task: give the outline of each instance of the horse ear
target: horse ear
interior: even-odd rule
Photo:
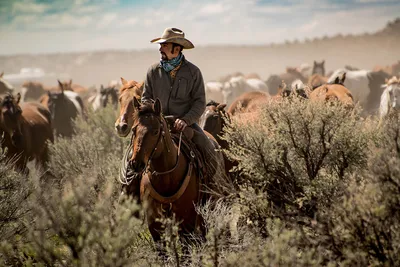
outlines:
[[[136,97],[133,97],[133,104],[135,109],[139,109],[140,105],[139,101],[138,100]]]
[[[121,79],[122,85],[126,85],[128,83],[122,76]]]
[[[157,115],[160,115],[161,113],[161,103],[159,99],[157,98],[154,104],[154,110]]]
[[[334,81],[334,84],[339,84],[340,82],[340,78],[338,77],[336,77]]]
[[[18,92],[16,96],[16,101],[18,105],[19,103],[21,98],[21,94]]]
[[[325,62],[325,60],[322,60],[321,63],[322,66]]]
[[[343,85],[345,81],[346,77],[346,72],[344,72],[340,80],[340,84],[342,84]]]
[[[1,72],[0,77],[1,79],[3,77],[4,73],[5,72]]]
[[[72,89],[72,79],[70,79],[69,85]]]
[[[220,104],[215,108],[219,111],[225,110],[223,109],[228,105],[226,104]]]
[[[60,82],[60,80],[57,80],[59,84],[61,91],[62,95],[64,92],[64,88],[63,83]]]

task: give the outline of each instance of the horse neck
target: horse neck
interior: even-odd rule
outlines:
[[[152,175],[151,180],[153,186],[159,193],[169,195],[175,193],[179,189],[181,182],[186,176],[186,169],[185,165],[186,161],[183,155],[178,156],[178,149],[175,145],[169,132],[167,130],[164,137],[162,137],[162,147],[161,154],[155,158],[152,159],[152,171],[160,172],[164,172],[172,170],[174,168],[178,160],[178,165],[175,170],[166,174],[160,175]]]
[[[172,139],[172,137],[167,127],[165,122],[163,122],[164,134],[165,135],[161,137],[160,143],[162,143],[162,146],[160,154],[156,157],[152,159],[153,165],[157,166],[157,167],[156,171],[161,172],[167,171],[171,169],[175,166],[177,158],[178,153],[178,149]]]

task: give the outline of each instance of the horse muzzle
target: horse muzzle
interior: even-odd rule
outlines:
[[[130,160],[128,164],[129,171],[135,173],[139,174],[140,175],[144,172],[145,168],[145,164],[141,161],[132,161]]]
[[[118,123],[120,124],[116,124],[115,128],[117,132],[120,137],[125,137],[129,134],[130,130],[127,123]]]

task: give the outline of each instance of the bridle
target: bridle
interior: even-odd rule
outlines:
[[[157,141],[150,155],[148,160],[145,165],[145,166],[142,171],[137,172],[135,171],[133,175],[130,177],[127,176],[127,169],[125,172],[124,178],[125,176],[124,182],[120,177],[120,182],[123,184],[128,186],[135,178],[139,177],[144,173],[150,172],[151,160],[152,160],[154,155],[161,140],[161,138],[166,145],[165,134],[164,123],[162,119],[159,119],[160,126]],[[181,149],[182,131],[180,134],[178,146],[178,150],[175,164],[174,165],[171,169],[163,172],[159,172],[155,170],[154,169],[151,173],[152,176],[159,176],[167,174],[173,172],[177,167],[179,162],[179,158]],[[132,147],[133,138],[132,136],[131,140],[129,147]],[[173,116],[164,116],[164,118],[173,118]],[[132,129],[136,129],[137,125],[133,125]],[[130,159],[128,164],[132,164],[131,163]],[[134,131],[132,131],[132,135],[134,134]],[[168,147],[168,152],[170,152],[170,150]]]

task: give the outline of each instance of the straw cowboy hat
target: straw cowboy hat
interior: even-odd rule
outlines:
[[[185,35],[183,31],[179,29],[175,28],[166,28],[160,38],[157,38],[150,41],[152,43],[161,43],[168,42],[175,43],[181,45],[186,49],[190,49],[194,48],[194,46],[192,42],[185,38]]]

